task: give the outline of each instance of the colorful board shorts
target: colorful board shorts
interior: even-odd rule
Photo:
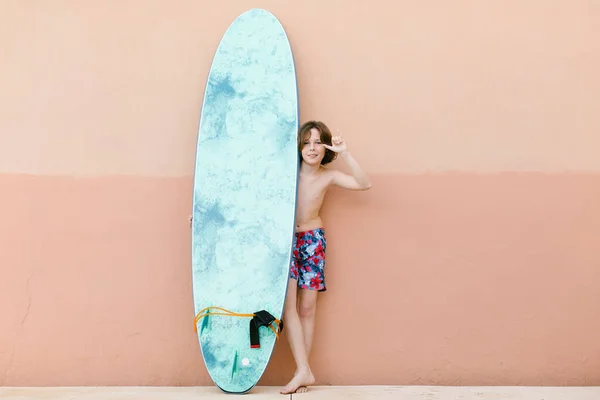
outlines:
[[[321,291],[326,291],[324,272],[325,262],[326,239],[323,228],[295,233],[291,264],[289,277],[298,280],[298,288]]]

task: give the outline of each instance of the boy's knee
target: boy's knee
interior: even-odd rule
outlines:
[[[302,305],[300,306],[298,311],[300,318],[306,319],[313,318],[315,314],[316,308],[316,304],[310,304],[306,305]]]

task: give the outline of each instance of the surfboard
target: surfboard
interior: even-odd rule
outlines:
[[[193,300],[196,315],[195,326],[204,363],[213,383],[227,393],[246,393],[255,386],[265,371],[282,327],[281,321],[286,294],[294,231],[299,159],[296,136],[299,126],[298,97],[296,71],[291,47],[283,27],[274,15],[264,9],[251,9],[238,16],[226,30],[218,46],[210,68],[199,123],[193,188],[192,255]]]

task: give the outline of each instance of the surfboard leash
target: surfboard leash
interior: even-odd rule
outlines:
[[[283,329],[284,325],[282,320],[276,318],[266,310],[258,311],[254,313],[238,313],[216,306],[206,307],[198,312],[195,317],[194,329],[197,334],[197,327],[198,323],[202,318],[215,315],[251,318],[249,327],[250,341],[250,348],[260,348],[259,329],[262,326],[267,326],[274,332],[277,341]],[[213,309],[222,311],[209,311]]]

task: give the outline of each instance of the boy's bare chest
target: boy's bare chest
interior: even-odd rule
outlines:
[[[304,179],[300,178],[298,186],[298,198],[299,202],[304,203],[308,203],[322,199],[325,193],[326,189],[326,183],[325,179],[321,178],[314,178]]]

